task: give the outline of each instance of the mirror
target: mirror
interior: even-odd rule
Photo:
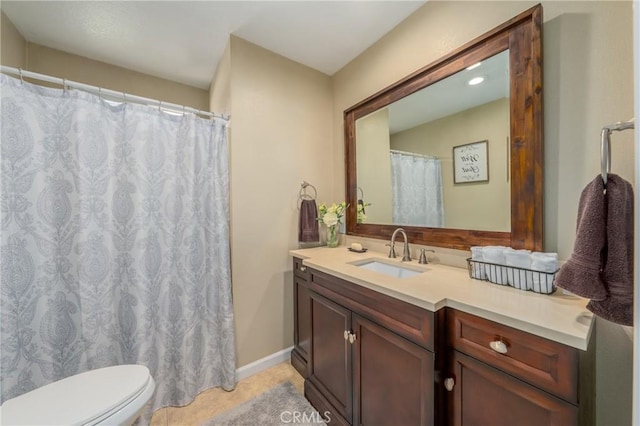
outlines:
[[[365,206],[359,220],[378,224],[500,231],[510,231],[510,191],[508,170],[509,116],[509,51],[505,50],[356,120],[355,127],[358,200],[376,207]],[[469,206],[478,211],[493,211],[491,215],[469,215]]]
[[[350,207],[347,213],[347,234],[387,239],[396,227],[403,226],[413,243],[467,250],[472,245],[505,245],[542,251],[542,74],[540,29],[543,9],[538,5],[345,111],[346,192]],[[485,78],[480,84],[472,84],[475,77]]]

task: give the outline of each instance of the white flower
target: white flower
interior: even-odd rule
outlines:
[[[327,212],[323,217],[322,219],[325,225],[329,226],[333,226],[337,224],[338,222],[338,217],[335,213],[331,212]]]

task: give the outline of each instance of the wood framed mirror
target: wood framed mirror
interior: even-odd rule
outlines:
[[[543,141],[541,5],[537,5],[344,111],[347,214],[346,231],[348,235],[388,239],[396,228],[403,227],[412,243],[466,250],[475,245],[501,245],[542,251],[543,225]],[[411,175],[410,180],[422,182],[422,174],[407,173],[403,163],[391,164],[395,154],[402,156],[436,158],[440,182],[437,191],[422,202],[426,208],[421,208],[416,196],[409,196],[412,206],[402,204],[398,188],[403,188],[402,173]],[[495,87],[493,94],[478,97],[473,104],[465,103],[474,96],[461,91],[453,95],[450,88],[471,85],[472,65],[483,64],[475,74],[488,73],[487,82]],[[473,177],[477,155],[459,147],[483,147],[485,156],[479,170],[489,175],[485,178]],[[501,111],[503,130],[487,131],[488,127],[499,129],[498,125],[482,117],[490,104]],[[422,152],[407,152],[410,137],[421,137],[418,150],[439,147],[441,157]],[[436,210],[433,217],[415,219],[402,214],[412,211]],[[453,182],[453,156],[452,147],[456,147],[458,181]],[[427,111],[429,118],[407,119],[415,111]],[[432,182],[426,183],[409,194],[421,194],[427,188],[431,192]],[[485,128],[476,134],[467,128]],[[490,72],[505,74],[502,80]],[[487,139],[487,145],[475,143]]]

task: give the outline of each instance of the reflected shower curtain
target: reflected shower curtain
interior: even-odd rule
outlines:
[[[94,95],[78,91],[44,88],[1,75],[1,282],[1,399],[5,400],[64,377],[95,368],[128,363],[146,364],[157,383],[152,408],[189,403],[199,391],[219,385],[229,389],[235,386],[235,344],[230,281],[228,163],[225,119],[204,120],[193,115],[175,116],[152,107],[132,104],[111,105]]]
[[[391,151],[391,160],[393,219],[393,224],[433,227],[444,227],[444,215],[442,181],[440,160],[430,157],[397,151]]]

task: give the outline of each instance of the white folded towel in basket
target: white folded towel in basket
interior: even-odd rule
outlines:
[[[539,271],[533,273],[533,290],[540,293],[551,293],[553,290],[553,286],[554,274],[558,268],[558,257],[557,253],[551,253],[535,252],[531,254],[531,269],[534,271]]]
[[[472,262],[471,275],[472,278],[483,280],[486,280],[485,265],[482,263],[484,259],[483,256],[483,251],[484,247],[478,246],[472,246],[471,249],[472,256],[471,257],[472,261],[478,261],[477,262]]]
[[[483,258],[485,262],[493,264],[493,265],[485,264],[485,272],[488,278],[491,282],[503,285],[508,285],[507,272],[507,266],[495,266],[498,265],[506,265],[505,251],[506,247],[502,246],[485,246],[483,249]]]
[[[511,248],[507,248],[505,251],[505,255],[506,265],[510,267],[507,272],[507,276],[508,284],[518,289],[524,290],[528,290],[532,289],[533,283],[533,275],[531,271],[520,270],[513,268],[531,269],[531,252],[528,250],[515,250]]]

